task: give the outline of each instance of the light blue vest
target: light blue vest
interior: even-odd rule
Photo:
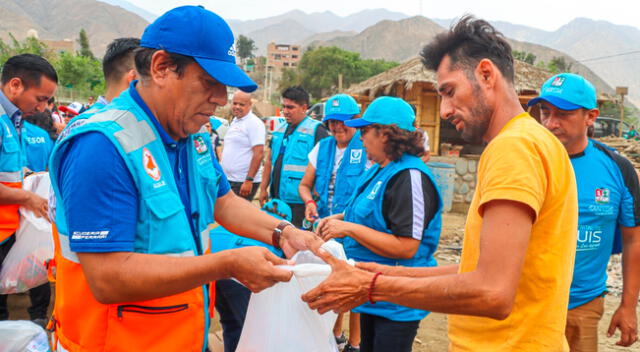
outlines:
[[[230,249],[241,248],[251,246],[258,246],[266,248],[278,257],[283,257],[283,251],[263,242],[250,238],[237,235],[231,232],[222,226],[219,225],[210,231],[211,245],[211,253],[215,253]],[[278,215],[267,212],[271,216],[281,219]]]
[[[305,117],[299,124],[294,132],[285,141],[284,134],[287,128],[288,124],[282,124],[280,128],[272,135],[271,159],[273,168],[282,149],[284,153],[282,164],[282,169],[280,174],[278,198],[287,203],[296,204],[302,204],[303,202],[298,193],[298,187],[306,169],[308,162],[308,155],[314,146],[316,129],[322,123],[309,117]],[[273,172],[272,170],[271,182],[277,182],[273,178]]]
[[[330,136],[320,141],[316,169],[315,189],[319,195],[318,204],[318,212],[320,219],[343,211],[356,188],[359,177],[364,173],[367,160],[360,137],[360,131],[357,131],[352,138],[347,147],[339,167],[336,173],[332,203],[329,210],[328,196],[329,186],[333,169],[337,143],[334,137]]]
[[[15,183],[22,182],[23,178],[23,168],[27,165],[26,156],[26,142],[24,138],[20,138],[13,123],[2,107],[0,105],[0,138],[2,145],[0,149],[0,182]]]
[[[53,142],[50,137],[48,132],[41,128],[26,121],[23,121],[22,136],[26,141],[26,152],[27,168],[35,172],[46,171],[48,162],[53,148]]]
[[[433,256],[438,244],[441,230],[442,200],[433,175],[420,158],[406,154],[399,159],[390,163],[382,169],[377,164],[371,167],[360,179],[355,195],[350,201],[345,211],[345,221],[360,224],[381,232],[392,234],[385,221],[382,213],[384,193],[390,180],[401,171],[409,169],[416,169],[429,177],[438,195],[437,212],[423,233],[421,242],[417,251],[412,259],[397,259],[380,256],[360,244],[351,237],[345,237],[343,241],[344,248],[348,258],[364,262],[374,262],[387,265],[398,265],[410,267],[419,267],[436,266],[437,262]],[[353,310],[357,312],[381,316],[394,321],[414,321],[423,319],[428,313],[427,311],[409,308],[385,302],[376,302],[376,304],[365,303]]]
[[[209,230],[213,225],[214,219],[213,214],[217,193],[219,177],[212,163],[211,154],[207,148],[211,148],[209,137],[205,130],[190,136],[188,154],[190,202],[196,225],[197,232],[194,237],[182,203],[165,148],[160,136],[142,108],[135,103],[128,91],[125,91],[105,109],[80,115],[65,129],[54,149],[50,163],[52,185],[56,195],[56,204],[54,212],[59,235],[61,250],[64,257],[78,263],[77,256],[70,250],[68,229],[63,201],[59,198],[60,193],[58,175],[60,167],[60,158],[75,136],[90,132],[100,132],[110,139],[123,158],[136,184],[139,196],[138,215],[134,251],[139,253],[158,254],[183,257],[200,255],[209,249]],[[208,308],[207,288],[203,286],[205,301],[205,312]],[[105,172],[109,172],[108,165],[105,165]]]

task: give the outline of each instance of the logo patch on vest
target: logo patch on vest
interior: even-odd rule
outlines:
[[[604,204],[609,203],[610,199],[610,193],[609,189],[603,188],[601,189],[599,188],[595,190],[595,199],[596,203],[600,204]]]
[[[155,181],[160,180],[161,176],[160,170],[153,156],[147,148],[143,148],[143,167],[148,175]]]
[[[378,181],[374,186],[371,191],[367,197],[367,199],[372,200],[374,199],[382,184],[382,181]]]
[[[204,140],[202,137],[203,136],[197,136],[194,140],[194,146],[198,154],[205,154],[208,150],[208,149]]]
[[[356,164],[361,162],[362,154],[362,149],[354,149],[350,151],[350,164]]]

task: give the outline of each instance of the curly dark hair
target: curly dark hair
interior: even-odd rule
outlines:
[[[438,34],[432,42],[424,47],[421,54],[423,64],[428,70],[436,71],[444,57],[448,55],[451,61],[452,68],[461,68],[469,78],[473,78],[473,70],[482,59],[489,59],[496,65],[508,82],[513,83],[515,74],[511,47],[502,34],[486,21],[467,15],[462,18],[448,31]]]
[[[419,157],[423,155],[425,151],[424,146],[424,134],[419,130],[417,130],[410,132],[395,125],[385,125],[374,123],[363,128],[363,134],[365,129],[375,129],[378,134],[387,136],[387,141],[384,150],[390,160],[394,161],[400,158],[405,153]]]

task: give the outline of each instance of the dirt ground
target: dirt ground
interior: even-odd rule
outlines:
[[[414,352],[446,352],[448,344],[446,314],[432,313],[422,321],[414,345]],[[465,215],[449,212],[443,216],[443,229],[440,246],[436,256],[440,264],[456,263],[459,257],[461,241],[464,230]],[[632,348],[624,348],[614,345],[619,338],[619,334],[611,338],[606,338],[606,332],[611,316],[620,302],[620,297],[609,295],[606,299],[605,314],[600,323],[599,331],[600,335],[599,342],[599,352],[624,351],[640,352],[640,344],[636,343]],[[26,309],[29,304],[29,297],[25,294],[13,295],[9,297],[9,306],[11,314],[11,319],[28,319]],[[214,352],[222,351],[220,327],[218,322],[214,320],[210,332],[211,347]],[[349,325],[346,317],[344,323],[345,329]]]

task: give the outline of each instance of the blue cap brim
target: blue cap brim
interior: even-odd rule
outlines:
[[[359,119],[356,119],[345,121],[345,125],[349,127],[358,128],[364,127],[372,124],[372,122],[367,121],[362,118],[357,118]]]
[[[344,122],[350,120],[351,120],[354,115],[350,114],[330,114],[332,115],[327,115],[323,118],[323,122],[325,122],[329,120],[335,120]]]
[[[561,98],[553,96],[539,96],[529,101],[527,105],[532,106],[542,101],[545,101],[550,104],[560,109],[569,111],[578,109],[582,108],[582,106],[575,104]]]
[[[234,63],[224,61],[216,60],[194,57],[197,63],[210,75],[219,82],[227,86],[236,87],[241,90],[249,93],[255,91],[257,88],[257,84],[241,69]]]
[[[216,129],[222,125],[222,122],[219,120],[215,118],[210,118],[210,120],[211,128],[215,130]]]

